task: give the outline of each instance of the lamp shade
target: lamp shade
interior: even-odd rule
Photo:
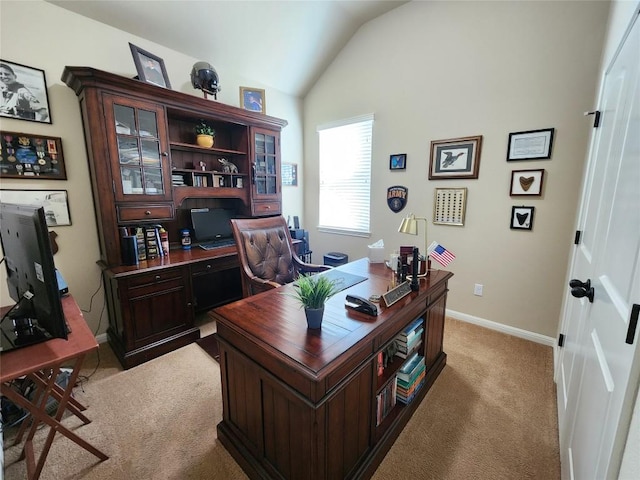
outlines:
[[[398,232],[407,234],[418,235],[418,230],[417,221],[413,213],[403,219],[399,227]]]

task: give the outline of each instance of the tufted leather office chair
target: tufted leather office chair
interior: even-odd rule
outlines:
[[[231,224],[240,262],[243,293],[244,298],[294,281],[300,274],[318,272],[330,269],[331,267],[304,263],[295,252],[287,224],[282,216],[247,219],[232,219]]]

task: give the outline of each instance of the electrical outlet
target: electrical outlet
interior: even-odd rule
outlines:
[[[474,287],[474,295],[478,296],[482,296],[483,294],[483,285],[481,284],[475,284]]]

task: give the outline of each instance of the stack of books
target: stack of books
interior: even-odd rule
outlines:
[[[422,317],[419,317],[405,328],[395,339],[397,348],[396,356],[403,358],[407,358],[409,356],[419,347],[422,342],[422,334],[424,330],[424,321]]]
[[[377,404],[376,421],[376,426],[380,425],[384,419],[396,404],[397,393],[397,377],[395,377],[390,381],[389,381],[376,397]]]
[[[426,366],[424,357],[419,355],[418,352],[414,352],[405,362],[397,374],[397,385],[396,392],[397,400],[405,404],[409,404],[416,396],[424,382],[426,370]]]
[[[172,185],[175,186],[185,186],[184,177],[182,174],[172,174]]]

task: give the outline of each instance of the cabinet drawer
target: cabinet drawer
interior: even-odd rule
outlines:
[[[238,267],[239,263],[236,255],[232,256],[207,260],[190,265],[192,275],[205,274],[211,272],[225,270]]]
[[[161,270],[157,270],[156,272],[133,276],[127,280],[127,287],[130,289],[167,282],[178,279],[184,279],[184,274],[182,269],[165,269]]]
[[[273,201],[271,202],[255,202],[253,205],[253,211],[254,215],[275,215],[281,213],[281,203],[278,201]]]
[[[135,204],[137,205],[125,206],[119,205],[117,208],[119,222],[129,222],[171,220],[174,218],[174,209],[173,204]]]

